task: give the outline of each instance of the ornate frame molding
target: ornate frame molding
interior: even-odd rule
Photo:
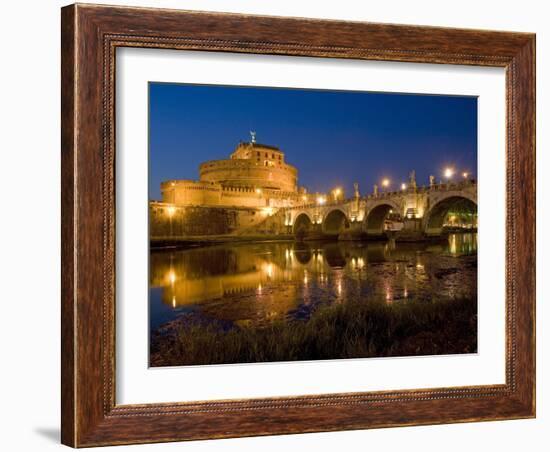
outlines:
[[[62,442],[73,447],[336,430],[534,417],[535,409],[535,36],[530,34],[286,18],[85,5],[76,4],[62,9]],[[507,136],[506,303],[506,384],[500,385],[218,401],[120,406],[115,404],[115,128],[114,102],[116,51],[119,46],[268,54],[505,67],[506,73]]]

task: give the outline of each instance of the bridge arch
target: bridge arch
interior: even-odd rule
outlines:
[[[329,210],[325,215],[322,222],[322,227],[323,233],[330,235],[338,235],[346,229],[350,227],[350,222],[348,217],[344,211],[338,208],[334,208],[336,209]]]
[[[391,200],[382,200],[374,205],[366,212],[364,220],[364,229],[367,234],[376,235],[382,235],[384,231],[384,222],[391,211],[396,212],[400,212],[400,208],[398,204]]]
[[[293,223],[293,232],[296,236],[296,234],[301,231],[307,233],[313,229],[313,220],[309,213],[304,211],[300,211],[296,216]]]
[[[437,200],[429,209],[425,216],[425,226],[424,228],[426,235],[440,235],[443,229],[444,222],[449,212],[453,209],[465,209],[477,213],[477,200],[472,196],[467,193],[449,193],[448,196]]]
[[[306,242],[300,241],[295,241],[293,248],[293,252],[294,256],[299,263],[305,266],[310,262],[313,256],[312,250],[310,246]]]

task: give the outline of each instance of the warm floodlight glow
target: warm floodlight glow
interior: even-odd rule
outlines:
[[[268,216],[269,216],[273,215],[274,211],[275,210],[271,207],[265,207],[264,209],[263,207],[263,212]]]
[[[462,174],[463,178],[467,179],[469,175],[468,172],[463,172]]]
[[[256,193],[260,195],[261,193],[262,195],[262,190],[260,188],[256,188],[255,191]]]
[[[452,178],[454,174],[454,169],[449,167],[444,170],[444,177],[448,179]]]
[[[169,270],[171,271],[168,274],[168,279],[170,283],[171,284],[173,285],[175,283],[176,279],[176,275],[174,271],[173,270]]]
[[[387,178],[386,178],[382,180],[381,185],[385,188],[389,187],[390,183],[390,180]]]
[[[170,217],[171,217],[175,214],[176,210],[177,209],[173,206],[169,206],[167,209],[167,212]]]
[[[402,183],[401,186],[401,190],[406,190],[407,186],[405,183]]]
[[[317,199],[317,204],[322,205],[323,205],[327,202],[326,201],[325,197],[321,196],[320,195]]]

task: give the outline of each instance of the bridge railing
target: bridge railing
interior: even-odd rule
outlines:
[[[372,193],[360,197],[359,200],[386,199],[405,194],[418,193],[426,193],[432,191],[449,191],[465,189],[477,185],[477,181],[472,179],[455,182],[451,182],[429,185],[425,185],[414,187],[409,187],[403,190],[387,191],[381,191],[376,194]],[[328,201],[322,204],[311,202],[290,207],[284,207],[279,210],[309,209],[316,208],[338,207],[356,200],[354,197],[337,200]]]
[[[376,194],[372,193],[364,196],[364,199],[382,199],[410,193],[423,193],[431,191],[443,191],[460,190],[477,185],[477,181],[472,179],[473,180],[466,180],[458,182],[439,183],[439,184],[417,186],[416,188],[412,187],[409,187],[405,189],[392,191],[381,191]]]

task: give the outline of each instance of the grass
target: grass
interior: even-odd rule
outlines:
[[[410,302],[387,304],[383,302],[351,302],[341,305],[321,306],[309,320],[276,321],[266,327],[235,327],[223,332],[216,325],[177,321],[166,332],[154,334],[151,343],[151,366],[164,366],[218,364],[376,357],[469,353],[477,352],[477,299],[462,298],[427,302]]]

